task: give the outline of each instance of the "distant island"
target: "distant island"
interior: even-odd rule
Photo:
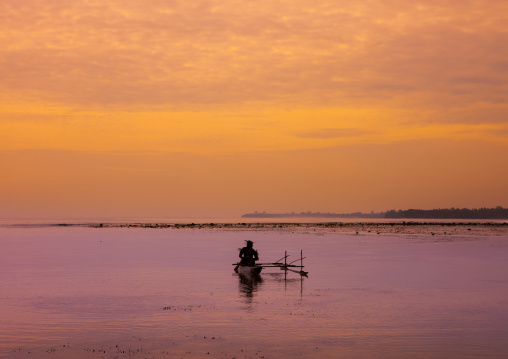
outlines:
[[[499,206],[495,208],[486,208],[470,209],[466,208],[458,209],[460,208],[441,209],[423,210],[419,209],[399,210],[398,211],[392,210],[385,213],[385,218],[418,218],[422,219],[426,218],[431,219],[508,219],[508,208],[504,208]]]
[[[391,210],[384,212],[376,212],[364,213],[360,212],[350,213],[333,213],[311,212],[311,211],[296,213],[297,212],[285,213],[279,213],[255,212],[242,215],[242,218],[375,218],[398,219],[403,218],[416,219],[508,219],[508,208],[498,207],[492,208],[481,208],[475,209],[461,208],[437,209],[425,210],[419,209],[397,210]]]

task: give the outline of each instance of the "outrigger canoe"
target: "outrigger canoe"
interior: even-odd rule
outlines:
[[[303,251],[301,251],[301,255],[299,259],[289,263],[288,264],[286,260],[288,256],[286,251],[284,257],[275,262],[269,263],[257,263],[254,265],[242,265],[239,263],[232,264],[235,265],[234,271],[239,274],[248,275],[259,275],[263,268],[270,268],[268,267],[277,268],[284,270],[287,274],[287,271],[293,272],[298,274],[303,277],[303,276],[307,277],[308,272],[304,271],[303,260],[306,257],[303,257]],[[295,265],[292,263],[299,261],[301,265]],[[280,262],[284,259],[284,263]]]

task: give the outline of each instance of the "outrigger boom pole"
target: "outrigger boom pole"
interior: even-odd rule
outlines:
[[[301,254],[300,258],[287,264],[287,258],[290,255],[287,255],[287,251],[285,252],[285,256],[275,262],[269,263],[256,263],[256,265],[265,268],[278,268],[281,270],[297,273],[303,276],[307,277],[308,272],[304,271],[303,260],[307,257],[303,257],[303,250],[301,250]],[[293,263],[298,262],[296,261],[300,261],[300,265],[294,265]],[[284,263],[279,262],[284,258]],[[295,269],[299,267],[299,271]]]

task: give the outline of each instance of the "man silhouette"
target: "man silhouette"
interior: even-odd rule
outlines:
[[[243,265],[247,265],[251,266],[255,265],[255,260],[259,260],[258,253],[253,247],[253,242],[247,239],[246,243],[246,247],[243,247],[240,251],[239,256],[241,259],[240,264]]]

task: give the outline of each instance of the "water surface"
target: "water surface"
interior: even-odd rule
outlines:
[[[508,355],[508,246],[507,236],[458,236],[350,234],[324,231],[283,229],[257,230],[49,227],[0,228],[0,356],[8,358],[127,358],[131,357],[168,358],[324,358],[464,358],[481,356],[501,359]],[[276,261],[288,251],[291,260],[297,259],[302,249],[308,278],[275,270],[265,270],[259,278],[245,278],[234,274],[232,263],[236,262],[239,249],[247,239],[254,241],[262,261]]]

